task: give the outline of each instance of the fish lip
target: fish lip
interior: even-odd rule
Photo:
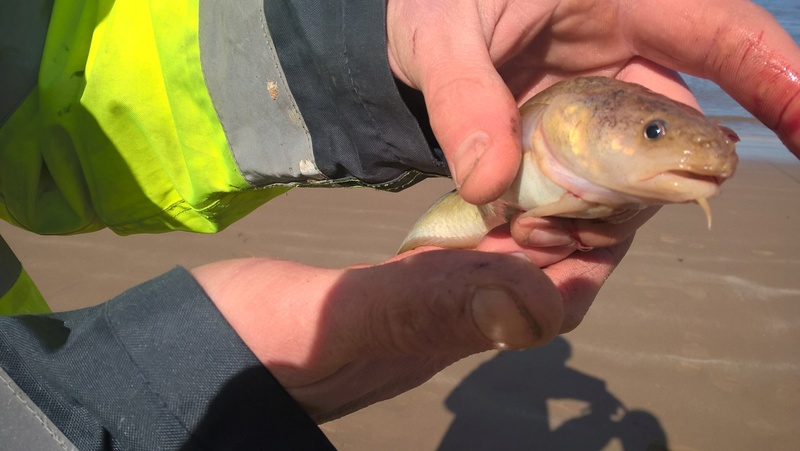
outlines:
[[[720,186],[727,178],[718,174],[708,173],[700,173],[696,171],[683,169],[676,169],[657,172],[650,176],[638,180],[636,185],[640,188],[635,195],[649,198],[657,203],[677,203],[692,202],[699,198],[709,199],[718,195]],[[660,189],[666,185],[671,185],[675,187],[681,186],[681,189],[675,189],[667,191]]]
[[[728,141],[726,145],[719,148],[709,149],[705,152],[696,154],[688,151],[684,151],[685,157],[679,160],[654,168],[650,175],[641,178],[635,184],[647,190],[657,198],[670,202],[691,202],[696,198],[711,198],[719,194],[720,187],[725,181],[733,176],[738,165],[739,159],[730,135],[735,132],[722,130],[722,133],[728,133]],[[669,185],[672,189],[663,189]]]
[[[646,182],[660,176],[667,174],[682,179],[689,179],[701,182],[707,182],[712,183],[718,186],[722,184],[728,177],[717,172],[704,172],[682,169],[664,171],[647,178],[641,180],[642,182]]]
[[[678,178],[698,181],[712,183],[718,186],[734,175],[736,167],[738,163],[738,158],[735,153],[723,161],[717,161],[713,164],[691,164],[681,163],[676,167],[668,169],[663,169],[649,176],[639,179],[638,182],[646,183],[656,178],[668,175]]]

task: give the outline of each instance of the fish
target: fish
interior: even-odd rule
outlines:
[[[711,229],[712,217],[708,200],[718,195],[721,184],[734,175],[738,161],[735,144],[740,140],[734,131],[711,120],[695,109],[637,84],[604,77],[576,77],[563,80],[540,92],[521,106],[522,156],[520,168],[508,190],[498,200],[482,205],[473,205],[461,198],[455,190],[439,198],[416,222],[400,246],[398,254],[423,246],[435,246],[449,248],[474,248],[491,229],[510,221],[517,212],[523,212],[521,217],[560,217],[590,219],[618,223],[628,219],[645,207],[676,203],[696,203],[702,208]]]

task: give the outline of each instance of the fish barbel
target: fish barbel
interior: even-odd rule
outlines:
[[[734,149],[738,138],[734,132],[713,122],[698,111],[639,85],[603,77],[579,77],[564,80],[539,93],[520,107],[522,131],[522,160],[519,172],[509,189],[495,202],[478,206],[467,203],[454,191],[443,196],[426,211],[409,232],[398,253],[426,245],[454,248],[473,248],[488,231],[511,220],[516,211],[534,217],[602,218],[611,222],[627,219],[640,210],[652,205],[693,202],[703,207],[710,228],[711,215],[708,199],[718,194],[720,184],[734,174],[738,159]]]

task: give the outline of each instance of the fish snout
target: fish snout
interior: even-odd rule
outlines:
[[[686,171],[698,175],[718,178],[720,183],[734,174],[738,163],[738,157],[735,151],[735,144],[738,140],[738,136],[731,130],[720,128],[719,132],[723,137],[718,136],[712,137],[699,137],[695,138],[692,149],[684,151],[684,158],[681,159],[679,167],[681,171]]]

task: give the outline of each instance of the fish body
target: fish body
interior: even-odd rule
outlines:
[[[562,81],[539,93],[520,107],[523,155],[519,172],[508,190],[495,202],[478,206],[467,203],[454,191],[445,195],[430,207],[412,228],[397,253],[425,245],[456,248],[473,248],[488,231],[510,220],[516,212],[535,217],[602,218],[611,222],[623,220],[651,205],[696,202],[705,210],[710,225],[711,218],[707,200],[718,194],[720,184],[734,174],[738,159],[734,148],[738,139],[734,132],[713,122],[696,110],[638,85],[604,77],[578,77]]]

